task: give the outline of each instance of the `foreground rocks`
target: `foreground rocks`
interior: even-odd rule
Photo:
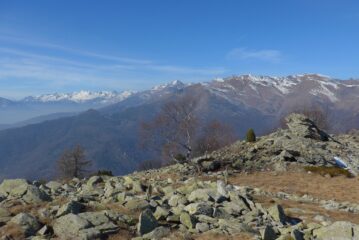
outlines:
[[[16,194],[7,192],[7,197],[0,202],[0,218],[3,222],[3,228],[9,225],[14,224],[18,226],[24,237],[31,239],[50,239],[58,237],[62,239],[104,239],[125,230],[130,234],[129,238],[144,239],[171,239],[174,232],[183,236],[206,234],[217,234],[230,236],[245,233],[256,239],[352,239],[359,238],[359,226],[349,222],[334,222],[330,224],[322,225],[315,223],[303,222],[299,219],[293,219],[285,214],[282,206],[275,204],[267,208],[252,199],[253,193],[247,187],[235,186],[226,183],[222,180],[212,181],[203,181],[193,177],[186,177],[174,180],[154,178],[146,179],[145,183],[140,180],[147,173],[140,173],[129,176],[123,177],[110,177],[106,176],[98,177],[94,184],[94,179],[84,180],[75,179],[65,184],[50,184],[56,186],[56,190],[41,184],[36,186],[22,180],[16,180],[16,186],[23,190]],[[15,215],[11,214],[11,205],[20,202],[24,208],[29,207],[32,203],[24,201],[26,189],[34,188],[36,192],[40,191],[53,199],[50,203],[45,197],[40,205],[28,212],[22,212]],[[153,177],[153,173],[172,171],[176,168],[185,168],[186,166],[176,165],[159,170],[149,171]],[[153,189],[150,195],[146,189],[150,183]],[[4,187],[10,183],[5,181]]]
[[[112,236],[119,236],[123,239],[191,239],[206,233],[210,236],[237,236],[245,234],[251,238],[268,240],[281,239],[309,240],[314,239],[359,239],[359,226],[349,221],[333,221],[318,213],[313,222],[286,214],[286,210],[273,199],[280,199],[317,204],[324,209],[341,212],[346,209],[354,214],[359,213],[359,207],[350,203],[339,203],[333,200],[324,201],[307,196],[297,196],[293,194],[267,192],[263,190],[228,184],[228,175],[241,171],[264,170],[268,168],[284,171],[291,165],[296,166],[311,165],[322,166],[331,165],[333,156],[356,158],[358,144],[357,139],[347,136],[334,138],[317,128],[312,122],[300,115],[291,115],[288,120],[289,129],[281,130],[261,138],[255,143],[238,142],[234,145],[208,155],[193,159],[192,164],[174,165],[155,170],[140,172],[121,177],[101,176],[94,176],[88,179],[75,179],[65,182],[52,181],[44,184],[36,182],[31,183],[23,179],[5,180],[0,184],[0,231],[1,239],[106,239]],[[262,205],[258,200],[264,197],[271,200]],[[355,167],[356,162],[351,160],[350,164]]]

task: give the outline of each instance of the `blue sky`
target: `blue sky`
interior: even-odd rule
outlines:
[[[236,74],[285,75],[300,73],[319,73],[342,79],[359,77],[359,2],[354,0],[225,0],[150,0],[105,0],[63,0],[59,1],[41,0],[0,0],[0,97],[19,98],[27,95],[54,92],[65,92],[81,90],[141,90],[177,79],[186,82],[204,81]]]

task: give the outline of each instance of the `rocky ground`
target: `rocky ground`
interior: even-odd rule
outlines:
[[[323,167],[334,165],[333,157],[339,157],[350,164],[354,175],[358,168],[359,140],[355,135],[331,136],[320,130],[309,120],[302,116],[294,114],[288,117],[288,129],[281,130],[259,139],[254,144],[240,141],[229,147],[193,160],[190,164],[177,164],[160,169],[134,173],[130,175],[118,177],[106,176],[94,176],[88,179],[75,179],[65,182],[29,182],[22,179],[4,180],[0,186],[0,235],[2,239],[124,239],[262,239],[268,240],[277,239],[287,240],[312,239],[359,239],[359,193],[358,177],[319,175],[313,172],[308,172],[305,166]]]

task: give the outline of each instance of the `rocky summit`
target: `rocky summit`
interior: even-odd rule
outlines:
[[[41,240],[46,239],[220,239],[306,240],[315,239],[321,240],[334,239],[359,239],[359,200],[357,195],[343,194],[333,197],[336,189],[349,187],[353,193],[359,192],[356,175],[359,164],[359,139],[355,133],[351,135],[332,136],[319,129],[313,122],[302,115],[292,114],[286,118],[288,127],[259,138],[253,143],[239,141],[228,147],[195,159],[189,163],[171,165],[160,169],[137,172],[124,176],[95,176],[85,179],[75,178],[65,182],[56,181],[44,182],[29,182],[23,179],[4,180],[0,186],[0,235],[2,240],[19,239]],[[351,176],[338,176],[329,172],[323,175],[316,175],[315,169],[325,170],[336,169],[340,174],[347,170]],[[347,165],[346,170],[336,167],[338,159]],[[313,191],[309,186],[321,185]]]

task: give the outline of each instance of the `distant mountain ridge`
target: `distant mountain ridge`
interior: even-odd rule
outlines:
[[[214,120],[218,120],[232,126],[238,136],[243,136],[248,128],[253,128],[258,135],[265,133],[277,126],[282,117],[296,108],[302,106],[310,107],[316,105],[323,107],[328,113],[328,120],[336,131],[346,131],[352,128],[359,128],[359,81],[352,81],[339,80],[316,74],[305,74],[282,77],[256,76],[250,75],[234,76],[202,83],[186,84],[176,81],[132,94],[119,102],[71,116],[64,117],[22,127],[0,131],[0,163],[2,167],[0,171],[0,177],[20,177],[35,178],[39,176],[46,178],[53,176],[56,160],[64,149],[80,143],[87,151],[88,157],[94,161],[94,169],[110,169],[116,174],[124,174],[135,170],[141,161],[159,157],[140,148],[138,130],[141,122],[145,122],[153,118],[162,106],[167,102],[188,94],[199,98],[198,115],[202,122]]]
[[[46,94],[33,97],[34,96],[30,96],[23,99],[19,102],[40,102],[42,103],[67,101],[77,103],[91,102],[108,103],[115,103],[121,101],[130,96],[135,92],[127,91],[120,92],[114,91],[104,91],[94,92],[82,90],[78,92],[66,93],[62,93]]]
[[[92,108],[96,109],[99,108],[122,101],[136,92],[124,91],[120,92],[114,91],[102,91],[94,92],[81,90],[83,91],[68,93],[59,93],[47,94],[36,96],[29,96],[19,100],[11,100],[3,98],[0,98],[0,115],[4,116],[0,120],[0,128],[7,128],[35,118],[48,118],[47,115],[51,115],[52,119],[56,119],[56,114],[61,113],[66,113],[81,112]]]

